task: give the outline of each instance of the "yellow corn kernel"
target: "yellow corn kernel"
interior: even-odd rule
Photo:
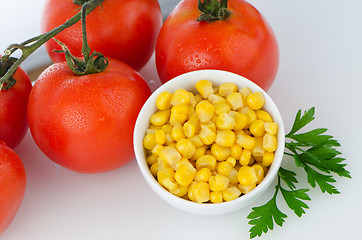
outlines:
[[[253,168],[257,179],[256,184],[260,184],[260,183],[264,178],[264,169],[259,164],[255,164],[252,166],[250,167]]]
[[[188,105],[186,104],[180,104],[173,106],[171,109],[171,115],[172,113],[183,114],[188,115],[189,109]]]
[[[210,192],[210,201],[213,203],[222,203],[223,201],[222,193],[220,192]]]
[[[244,134],[241,134],[237,135],[237,141],[236,139],[237,144],[241,146],[242,148],[246,149],[251,150],[253,149],[255,145],[255,141],[254,137]]]
[[[223,102],[221,103],[215,104],[214,110],[215,108],[215,113],[216,115],[220,115],[224,113],[228,113],[231,109],[231,107],[227,102]]]
[[[231,153],[230,148],[221,146],[219,144],[215,143],[211,146],[211,152],[214,157],[219,161],[221,161],[225,160],[229,157]]]
[[[173,106],[171,109],[171,113],[169,119],[171,125],[176,125],[174,124],[178,123],[182,125],[187,120],[188,116],[188,112],[189,110],[188,105],[184,104],[180,104]]]
[[[251,150],[245,149],[243,149],[240,157],[239,162],[242,166],[246,166],[250,164],[251,162],[251,154],[252,154]]]
[[[257,118],[258,119],[263,120],[265,122],[272,122],[273,120],[270,114],[264,110],[260,109],[255,111]]]
[[[220,162],[217,169],[218,173],[224,176],[228,177],[230,172],[233,167],[229,162],[223,161],[225,162]]]
[[[171,135],[173,139],[177,142],[182,139],[186,138],[185,133],[184,135],[183,127],[178,123],[176,124],[175,124],[172,130]]]
[[[244,87],[242,88],[241,88],[239,92],[242,96],[243,98],[243,102],[246,103],[247,96],[252,93],[252,90],[248,87]]]
[[[189,140],[194,144],[196,148],[204,145],[202,141],[199,136],[200,135],[195,135],[189,138]]]
[[[191,107],[195,108],[194,107],[196,106],[197,102],[197,101],[194,94],[192,92],[188,92],[188,93],[190,97],[190,103],[189,103]]]
[[[176,106],[174,105],[183,104],[189,104],[190,102],[190,96],[188,92],[184,89],[177,89],[173,94],[170,101],[171,105]]]
[[[245,186],[241,184],[238,185],[238,189],[240,190],[242,194],[246,194],[248,193],[256,187],[256,183],[253,184]]]
[[[233,92],[227,96],[227,101],[230,105],[232,109],[233,110],[237,110],[243,107],[244,107],[244,105],[242,97],[240,93],[238,92]]]
[[[207,149],[206,145],[202,145],[202,146],[196,148],[195,154],[189,159],[195,161],[198,159],[198,158],[204,155],[205,155],[206,151],[206,147]]]
[[[221,146],[226,147],[230,147],[234,145],[236,136],[234,132],[229,130],[219,130],[218,132],[217,130],[215,142]]]
[[[209,122],[213,115],[215,111],[214,105],[207,100],[204,100],[200,102],[196,105],[196,112],[198,116],[201,123],[205,123]]]
[[[183,186],[179,184],[177,184],[176,187],[172,188],[172,190],[170,190],[171,193],[179,197],[184,197],[188,192],[189,186],[187,185],[188,186]]]
[[[185,122],[187,123],[184,123],[183,128],[184,133],[186,137],[190,138],[194,136],[196,133],[196,125],[193,123],[189,121]]]
[[[254,121],[253,121],[250,126],[249,129],[252,135],[256,136],[260,136],[259,137],[264,135],[265,134],[264,121],[259,119],[258,119]]]
[[[268,134],[267,132],[263,137],[263,147],[266,151],[270,152],[274,152],[277,148],[277,140],[276,136]]]
[[[229,184],[235,185],[239,183],[238,176],[237,178],[238,174],[238,170],[236,168],[232,168],[230,171],[228,178],[229,178]]]
[[[157,172],[159,171],[159,164],[160,163],[156,162],[155,163],[151,165],[150,170],[151,174],[155,177],[157,176]]]
[[[209,184],[205,182],[196,182],[193,187],[192,191],[196,202],[200,203],[207,202],[210,200],[210,191]]]
[[[166,134],[164,130],[160,129],[158,130],[156,130],[155,133],[155,140],[157,144],[161,145],[165,144],[166,140]]]
[[[165,136],[166,141],[166,145],[169,145],[175,143],[175,141],[172,136],[171,131],[170,133],[166,133]]]
[[[167,178],[163,180],[162,184],[168,191],[173,192],[178,186],[177,181],[176,183],[175,179],[169,178]]]
[[[216,132],[209,127],[205,127],[200,130],[199,135],[200,138],[205,145],[209,145],[213,143],[215,141],[216,137]]]
[[[233,83],[224,83],[219,85],[219,91],[218,91],[221,96],[226,97],[232,93],[237,91],[237,85]]]
[[[146,134],[155,134],[155,133],[157,129],[156,130],[155,126],[151,125],[149,129],[146,130]]]
[[[168,92],[165,91],[158,95],[156,99],[156,105],[159,110],[165,110],[172,107],[171,102],[172,94]]]
[[[224,114],[219,115],[216,120],[216,126],[221,129],[224,130],[230,130],[234,129],[236,123],[235,118],[226,113],[222,113]]]
[[[158,155],[152,153],[146,157],[146,161],[148,165],[153,165],[156,161],[157,163],[158,158]]]
[[[159,145],[157,144],[152,150],[151,152],[156,155],[159,156],[161,151],[164,147],[165,146]]]
[[[237,177],[241,185],[246,186],[254,184],[257,182],[257,175],[256,177],[255,171],[252,167],[248,166],[244,166],[240,167]]]
[[[157,172],[157,180],[162,186],[164,181],[167,177],[168,178],[174,179],[175,171],[171,168],[168,168],[160,170]]]
[[[212,121],[210,121],[206,123],[200,123],[200,127],[201,129],[208,128],[213,131],[216,132],[217,128],[215,123],[211,120]]]
[[[166,146],[160,152],[159,158],[166,163],[173,165],[177,162],[181,160],[181,155],[174,147]]]
[[[257,137],[253,138],[255,139],[255,145],[253,149],[252,150],[252,154],[256,160],[260,158],[261,159],[265,153],[265,149],[263,147],[263,138],[261,137]]]
[[[255,111],[249,107],[243,107],[243,108],[238,110],[238,112],[239,112],[246,115],[248,120],[246,127],[250,126],[251,123],[257,119],[257,117]]]
[[[149,133],[144,137],[143,141],[143,145],[146,149],[151,150],[157,145],[156,138],[155,140],[155,135],[153,133]]]
[[[274,152],[265,152],[265,154],[263,156],[262,161],[262,165],[266,167],[269,167],[272,163],[274,159],[275,155]]]
[[[175,171],[179,169],[181,166],[182,165],[185,163],[190,163],[188,159],[184,157],[182,157],[181,160],[180,160],[174,164],[174,169]]]
[[[268,134],[272,135],[276,135],[278,130],[278,124],[274,122],[265,122],[264,125],[265,130]]]
[[[200,95],[202,94],[196,94],[195,97],[197,103],[202,102],[200,101],[204,100],[202,96]]]
[[[192,157],[195,153],[196,149],[195,145],[188,139],[182,139],[177,142],[176,147],[177,151],[184,157],[188,159]]]
[[[214,90],[212,86],[212,82],[211,82],[207,80],[199,80],[195,85],[196,89],[201,95],[204,99],[206,99],[210,96],[209,95],[214,93]]]
[[[241,155],[242,151],[242,147],[235,143],[234,145],[230,147],[230,156],[236,159],[239,159]]]
[[[264,96],[262,92],[256,92],[249,94],[247,97],[247,102],[248,106],[255,110],[261,109],[264,106],[265,100]]]
[[[198,182],[202,181],[203,182],[208,182],[210,177],[211,177],[211,170],[208,168],[202,168],[198,170],[195,175],[194,180]]]
[[[165,110],[162,110],[158,111],[151,116],[150,120],[151,124],[155,125],[156,126],[160,126],[166,124],[168,122],[171,112],[170,108]]]
[[[211,170],[212,172],[215,168],[216,164],[216,158],[214,156],[210,155],[204,155],[200,157],[196,160],[196,169],[199,170],[202,168],[207,168]]]
[[[226,101],[227,100],[223,97],[217,94],[210,94],[208,98],[208,99],[211,103],[215,105],[221,103],[225,103]]]
[[[237,160],[233,157],[229,157],[224,161],[227,162],[230,164],[232,165],[230,166],[234,167],[236,164]]]
[[[180,166],[177,170],[174,175],[176,182],[181,185],[184,186],[190,185],[193,180],[195,176],[196,170],[192,165],[191,163],[187,162],[186,162]]]
[[[233,130],[238,131],[243,129],[247,126],[248,122],[248,119],[246,115],[238,112],[233,111],[229,111],[231,112],[228,112],[228,115],[234,118],[235,124]]]
[[[226,201],[230,201],[238,198],[241,194],[241,192],[237,187],[233,186],[231,187],[229,187],[223,191],[222,192],[223,200]]]
[[[173,126],[169,124],[166,124],[162,125],[161,129],[165,131],[165,133],[171,133],[171,132],[173,128]]]
[[[209,184],[210,190],[216,192],[220,192],[224,190],[228,187],[229,183],[229,178],[220,174],[215,175],[217,176],[211,176],[209,179]]]

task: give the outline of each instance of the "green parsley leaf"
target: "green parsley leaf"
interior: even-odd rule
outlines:
[[[320,173],[316,171],[310,167],[309,166],[305,166],[305,168],[304,168],[307,174],[308,179],[308,183],[314,188],[316,187],[316,183],[318,184],[322,192],[327,192],[330,194],[339,194],[340,192],[332,185],[329,183],[333,183],[337,181],[330,175],[325,175]]]
[[[294,189],[296,188],[294,184],[294,183],[298,183],[298,182],[295,176],[296,176],[296,173],[292,171],[290,171],[281,167],[280,168],[278,172],[279,177],[285,182],[290,189]]]
[[[286,136],[292,135],[293,134],[298,131],[313,120],[314,120],[314,118],[315,108],[313,107],[310,109],[301,117],[301,110],[299,110],[294,121],[294,123],[291,130]]]
[[[305,189],[293,190],[289,191],[283,188],[280,188],[283,197],[290,209],[292,209],[297,216],[300,217],[305,213],[304,209],[309,209],[309,207],[302,201],[298,199],[307,200],[311,200],[307,194],[305,193],[309,191],[309,189]]]

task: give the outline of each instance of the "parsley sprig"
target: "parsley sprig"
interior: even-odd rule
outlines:
[[[341,177],[351,178],[350,173],[345,169],[346,165],[342,162],[346,159],[339,157],[341,153],[335,149],[340,146],[337,140],[334,140],[332,136],[325,134],[327,128],[319,128],[302,133],[297,133],[314,119],[315,108],[313,107],[302,114],[301,110],[298,111],[294,123],[290,132],[286,136],[286,141],[285,146],[286,150],[285,155],[291,156],[295,161],[296,166],[304,169],[309,184],[313,189],[318,185],[322,193],[337,194],[341,193],[333,185],[336,181],[332,174],[336,174]],[[252,226],[250,230],[250,238],[260,236],[269,230],[273,230],[275,224],[282,226],[288,216],[280,211],[277,205],[277,196],[280,191],[288,207],[300,218],[305,212],[309,208],[306,202],[311,200],[307,193],[310,190],[306,188],[297,189],[296,185],[298,182],[296,173],[281,167],[278,172],[277,181],[273,197],[264,205],[252,208],[252,212],[246,217],[250,219],[249,223]]]

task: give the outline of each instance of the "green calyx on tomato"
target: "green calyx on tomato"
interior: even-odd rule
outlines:
[[[222,1],[214,0],[198,0],[198,8],[202,13],[196,20],[200,22],[204,21],[206,22],[210,22],[226,20],[228,19],[231,13],[227,8],[227,4],[228,0],[220,0]]]
[[[4,76],[7,72],[17,60],[16,58],[10,57],[6,55],[4,55],[4,56],[0,58],[0,77]],[[16,80],[11,76],[3,82],[0,82],[0,91],[3,89],[7,90],[14,86],[16,84]]]
[[[86,11],[89,6],[88,1],[82,1],[85,2],[82,6],[81,13],[82,35],[83,39],[83,43],[82,52],[85,60],[83,60],[72,55],[66,45],[59,41],[54,39],[63,49],[56,52],[65,54],[66,61],[70,69],[77,75],[85,75],[102,72],[107,68],[108,64],[108,60],[104,56],[104,55],[100,53],[95,51],[90,55],[91,50],[88,44],[86,28]]]
[[[89,0],[73,0],[73,3],[81,6],[85,3],[91,1]]]

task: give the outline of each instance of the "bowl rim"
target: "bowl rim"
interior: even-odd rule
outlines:
[[[133,140],[134,150],[137,162],[140,170],[146,181],[155,192],[163,199],[172,205],[182,210],[194,213],[207,214],[209,215],[227,213],[242,208],[258,198],[269,186],[275,178],[281,165],[284,152],[285,137],[283,121],[278,108],[270,96],[260,87],[253,82],[240,75],[226,71],[220,70],[207,69],[203,70],[198,70],[182,74],[168,81],[155,90],[147,100],[140,111],[136,121]],[[151,173],[147,164],[145,156],[146,154],[143,145],[143,138],[147,129],[144,128],[146,119],[148,120],[147,125],[149,126],[150,113],[154,113],[157,109],[155,102],[158,95],[163,91],[167,91],[172,93],[179,88],[183,88],[189,91],[192,86],[196,93],[195,84],[196,82],[205,79],[219,86],[221,82],[231,82],[236,83],[239,89],[242,87],[249,87],[253,92],[258,91],[262,92],[265,98],[265,107],[272,116],[273,120],[278,123],[278,131],[277,135],[278,141],[278,146],[274,156],[276,156],[265,177],[261,183],[248,193],[230,201],[219,203],[198,203],[190,201],[174,195],[162,187]],[[230,79],[230,81],[224,80],[224,78]],[[185,85],[185,87],[180,87],[180,85]]]

